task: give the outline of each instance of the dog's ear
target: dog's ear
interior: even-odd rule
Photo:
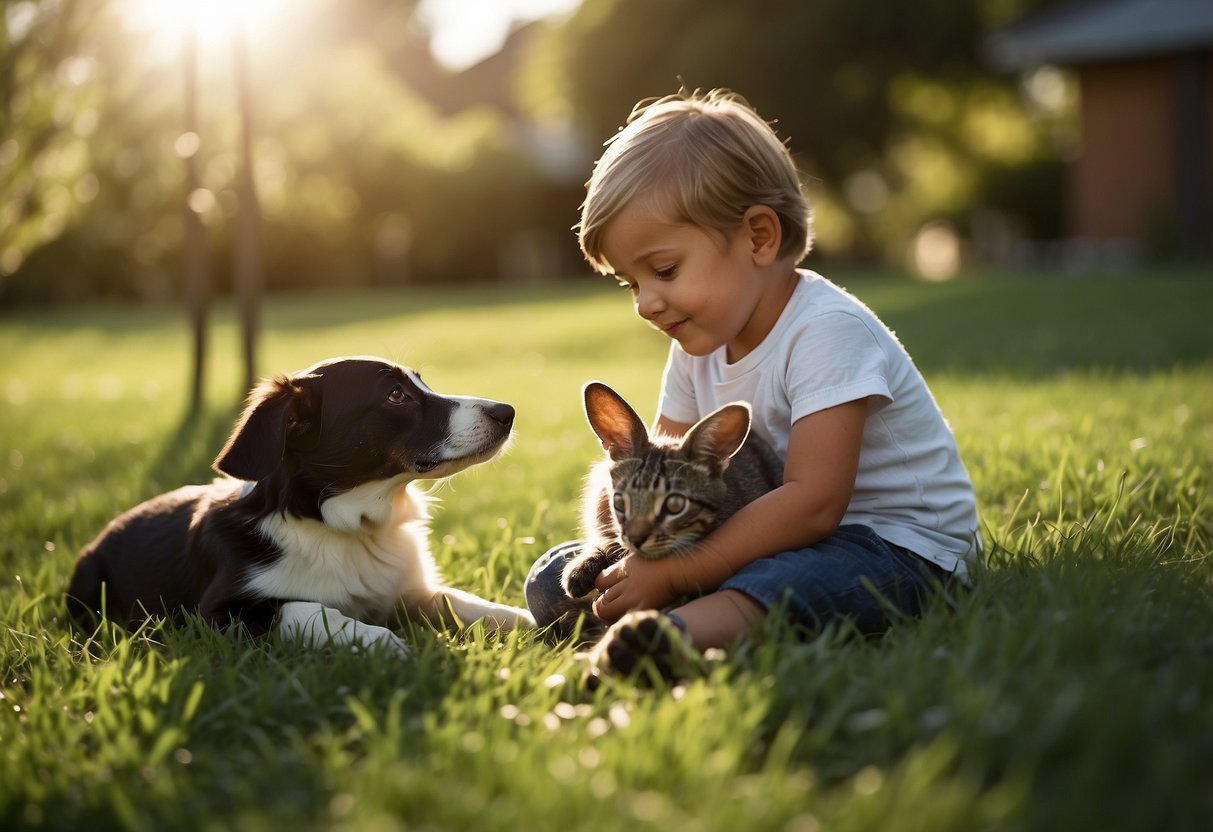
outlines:
[[[288,438],[307,432],[319,410],[315,400],[318,393],[317,376],[280,377],[262,382],[251,391],[244,410],[232,434],[212,465],[217,471],[237,479],[256,481],[269,476],[283,460]]]

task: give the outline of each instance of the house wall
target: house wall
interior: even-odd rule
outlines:
[[[1172,57],[1077,67],[1081,92],[1082,149],[1070,176],[1070,229],[1075,236],[1102,239],[1129,239],[1144,241],[1169,227],[1182,237],[1185,226],[1191,232],[1195,221],[1205,239],[1213,232],[1208,207],[1213,200],[1213,123],[1213,61],[1197,61],[1202,101],[1192,101],[1190,77],[1186,94],[1178,95],[1177,61]],[[1197,176],[1198,206],[1193,209],[1191,179],[1183,186],[1178,180],[1183,176]],[[1203,133],[1196,144],[1194,160],[1191,130],[1193,122]],[[1183,116],[1175,108],[1179,97],[1186,98]],[[1177,141],[1180,128],[1187,131],[1186,142]],[[1204,110],[1201,114],[1190,112],[1194,107]],[[1202,216],[1191,216],[1193,210]]]
[[[1170,104],[1171,80],[1168,61],[1152,60],[1081,67],[1078,72],[1081,94],[1082,148],[1072,172],[1070,209],[1072,231],[1077,236],[1099,238],[1139,238],[1148,214],[1175,202],[1171,181],[1174,142]]]

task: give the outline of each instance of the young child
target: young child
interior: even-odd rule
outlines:
[[[914,616],[928,588],[953,576],[963,579],[980,552],[974,491],[948,426],[915,366],[897,339],[862,302],[814,272],[795,268],[811,246],[810,211],[790,154],[771,128],[738,95],[718,90],[674,95],[638,105],[595,166],[582,210],[578,241],[596,271],[614,276],[631,294],[637,315],[673,341],[662,380],[657,429],[677,436],[720,404],[743,399],[753,405],[753,429],[785,459],[783,484],[739,511],[689,553],[658,561],[628,556],[600,573],[594,613],[613,624],[594,653],[603,671],[629,672],[640,654],[650,652],[664,670],[688,643],[698,651],[730,645],[776,608],[808,628],[846,617],[864,632],[880,632],[889,624],[889,608]],[[542,626],[571,607],[560,588],[560,573],[578,548],[573,542],[548,551],[533,567],[526,586],[528,604]],[[692,599],[664,613],[653,613],[688,595]]]

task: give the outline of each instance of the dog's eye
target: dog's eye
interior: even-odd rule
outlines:
[[[407,395],[403,387],[399,386],[395,386],[388,395],[388,401],[394,404],[398,404],[402,403],[407,399]]]

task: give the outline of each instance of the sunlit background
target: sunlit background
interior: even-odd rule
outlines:
[[[1133,165],[1125,178],[1083,169],[1111,132],[1082,129],[1096,89],[1087,63],[1072,64],[1065,53],[1037,54],[1031,25],[1064,4],[1051,0],[979,0],[975,3],[861,4],[839,0],[704,4],[693,0],[214,0],[22,0],[4,3],[0,47],[10,71],[0,75],[7,110],[0,124],[0,305],[107,297],[158,299],[180,295],[185,205],[202,219],[217,288],[227,290],[238,208],[242,129],[249,131],[267,289],[444,282],[525,281],[585,275],[572,232],[592,161],[638,99],[689,87],[729,86],[743,93],[790,143],[815,208],[816,245],[809,265],[880,268],[940,280],[983,270],[1117,268],[1192,256],[1191,203],[1207,257],[1208,182],[1186,204],[1158,185],[1168,161]],[[1107,233],[1081,227],[1082,200],[1120,205],[1099,188],[1121,178],[1136,194]],[[1182,122],[1135,100],[1114,104],[1147,135],[1155,148],[1176,144],[1164,125]],[[1174,48],[1209,59],[1213,30],[1190,0],[1164,0],[1194,16],[1195,42]],[[1104,61],[1180,77],[1165,43],[1154,53]],[[185,125],[187,34],[196,45],[196,125]],[[250,118],[239,118],[237,44],[246,50]],[[185,187],[185,160],[196,170],[197,185]]]
[[[184,0],[125,0],[118,5],[119,14],[126,25],[149,38],[158,55],[167,57],[177,54],[184,34],[192,30],[201,43],[209,45],[223,45],[241,29],[259,39],[268,34],[281,15],[294,5],[287,0],[209,0],[205,3],[191,2]]]
[[[160,55],[168,57],[177,53],[182,35],[192,28],[200,42],[207,45],[224,44],[241,29],[256,40],[274,36],[274,30],[284,24],[284,15],[308,15],[307,0],[212,0],[206,4],[183,0],[126,0],[119,4],[120,15],[134,30],[147,34]],[[579,0],[420,0],[414,13],[417,24],[428,33],[428,47],[435,60],[450,71],[462,71],[500,50],[516,25],[570,11],[578,5]]]
[[[417,12],[421,24],[430,31],[429,46],[434,58],[445,67],[454,71],[464,70],[500,50],[505,43],[515,25],[569,12],[578,5],[579,0],[421,0]]]

